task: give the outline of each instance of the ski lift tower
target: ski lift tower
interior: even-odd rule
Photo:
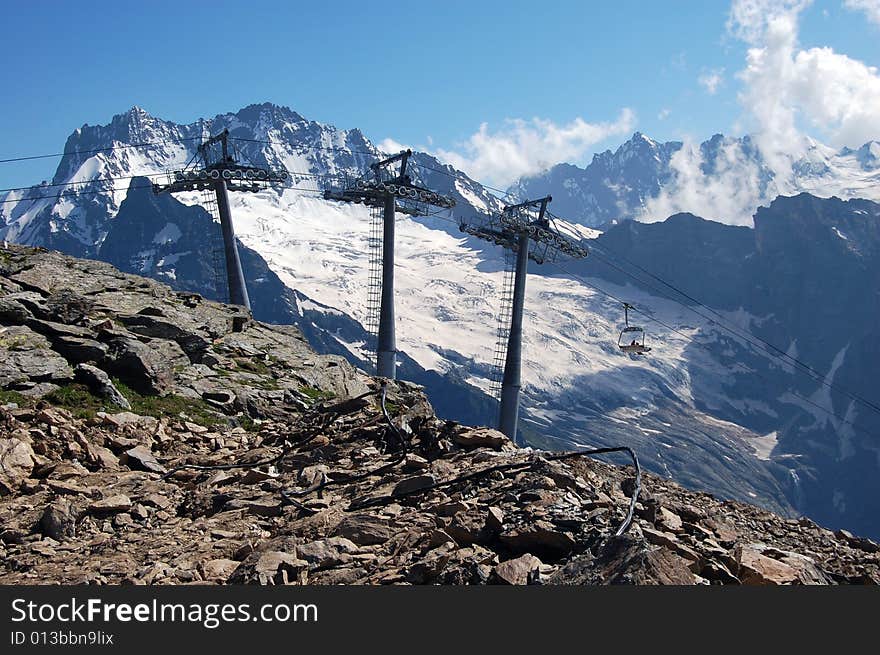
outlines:
[[[227,282],[229,293],[229,302],[243,307],[250,311],[250,302],[235,238],[228,195],[228,191],[241,191],[258,192],[270,184],[286,181],[289,175],[286,170],[273,171],[267,168],[239,164],[229,145],[229,131],[224,131],[208,139],[198,146],[197,153],[183,169],[170,173],[168,184],[153,183],[154,194],[200,190],[213,193],[216,199],[216,207],[223,239],[223,247]]]
[[[432,214],[432,208],[451,209],[456,205],[454,199],[414,184],[411,177],[407,172],[407,166],[413,151],[406,150],[370,165],[372,176],[343,180],[342,187],[326,189],[324,193],[324,199],[364,204],[382,212],[381,294],[376,345],[376,367],[378,376],[392,379],[396,378],[396,345],[394,299],[394,269],[395,211],[415,216]],[[376,237],[375,245],[380,241]]]
[[[560,233],[550,225],[550,215],[546,207],[553,198],[549,195],[542,198],[504,207],[501,213],[478,225],[462,222],[459,227],[464,232],[496,244],[515,253],[515,269],[506,270],[508,279],[513,274],[512,304],[509,309],[510,317],[500,394],[499,429],[516,444],[521,379],[522,324],[528,263],[530,259],[538,264],[555,261],[562,255],[578,259],[588,256],[588,250],[574,240]]]

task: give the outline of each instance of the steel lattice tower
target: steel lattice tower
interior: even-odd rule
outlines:
[[[479,225],[472,225],[462,222],[460,226],[462,231],[501,246],[516,254],[510,318],[500,397],[499,429],[516,443],[521,381],[521,359],[523,312],[529,259],[539,264],[556,259],[561,254],[576,258],[587,257],[588,250],[551,227],[547,207],[552,198],[547,196],[542,198],[504,207],[500,214]]]
[[[381,294],[376,351],[376,367],[378,376],[392,379],[396,377],[396,349],[394,293],[395,212],[401,212],[416,216],[429,214],[432,207],[451,210],[456,200],[414,184],[407,172],[407,166],[412,153],[410,149],[370,165],[373,178],[359,178],[345,181],[341,187],[327,189],[324,193],[324,199],[360,203],[373,207],[380,207],[383,211]],[[392,170],[394,164],[400,164],[396,172]]]
[[[286,170],[277,171],[238,163],[229,146],[229,131],[225,131],[204,141],[198,148],[197,154],[185,168],[169,174],[169,182],[165,184],[153,183],[153,190],[155,194],[200,190],[214,192],[222,235],[229,302],[244,307],[250,311],[250,302],[235,238],[228,195],[228,191],[242,191],[257,192],[270,184],[285,181],[290,176]]]

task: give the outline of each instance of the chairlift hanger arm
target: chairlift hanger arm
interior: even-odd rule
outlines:
[[[548,203],[552,201],[552,196],[548,195],[538,199],[530,200],[514,205],[505,206],[503,211],[508,212],[512,212],[520,209],[535,208],[540,207],[542,218]]]
[[[406,169],[408,161],[412,154],[412,150],[408,149],[397,154],[375,163],[369,165],[378,178],[380,169],[388,166],[398,161],[401,162],[399,174],[396,179],[405,179],[406,175]]]

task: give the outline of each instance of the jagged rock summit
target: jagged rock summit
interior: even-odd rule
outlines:
[[[742,503],[725,502],[646,475],[631,528],[621,537],[612,536],[626,515],[634,470],[583,458],[555,461],[546,453],[518,449],[498,432],[438,419],[420,388],[403,382],[381,385],[341,357],[315,355],[296,328],[262,324],[240,310],[118,271],[108,264],[76,259],[42,249],[13,246],[0,253],[0,583],[182,584],[186,583],[327,584],[819,584],[880,582],[880,547],[870,540],[823,529],[807,519],[784,518]]]

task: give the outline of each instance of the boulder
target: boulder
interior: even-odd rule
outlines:
[[[121,463],[128,465],[130,468],[163,474],[167,472],[166,468],[160,464],[151,451],[145,447],[139,445],[125,451],[120,459]]]
[[[106,345],[91,338],[75,336],[59,336],[53,340],[53,349],[66,358],[69,362],[78,363],[84,363],[89,362],[100,363],[106,358],[108,350]]]
[[[399,482],[395,487],[392,493],[395,496],[403,496],[431,486],[436,482],[435,478],[429,474],[425,474],[404,479]]]
[[[204,562],[199,566],[199,570],[204,580],[225,582],[234,572],[239,567],[240,562],[231,559],[219,558]]]
[[[65,539],[74,537],[76,532],[77,513],[70,502],[61,498],[59,498],[47,505],[40,520],[40,529],[42,534],[59,542]]]
[[[36,348],[24,350],[7,350],[0,340],[0,388],[9,388],[21,383],[31,382],[68,382],[73,380],[73,371],[64,358],[49,350]]]
[[[337,526],[333,534],[347,539],[360,546],[385,543],[395,532],[385,519],[367,514],[353,514],[345,517]]]
[[[176,342],[192,363],[199,363],[206,352],[210,350],[211,343],[205,337],[185,329],[167,320],[163,320],[149,314],[140,313],[133,315],[119,315],[119,320],[130,332],[154,338]]]
[[[23,480],[31,477],[35,463],[35,453],[29,444],[17,438],[0,438],[0,493],[11,493],[15,491]]]
[[[345,563],[351,559],[350,555],[358,551],[358,546],[353,542],[343,537],[330,537],[297,546],[297,556],[308,562],[311,569],[330,567]]]
[[[495,449],[499,449],[506,444],[510,444],[510,440],[500,431],[488,428],[478,428],[463,430],[458,432],[452,437],[456,444],[465,448],[487,447]]]
[[[738,567],[737,576],[743,584],[753,585],[827,584],[827,579],[810,558],[799,554],[765,547],[760,544],[741,544],[734,549],[734,559]]]
[[[88,364],[80,363],[75,367],[74,371],[76,379],[90,388],[95,394],[104,398],[109,402],[127,410],[131,410],[131,405],[124,395],[119,392],[105,372],[98,368]]]
[[[161,357],[155,349],[135,339],[122,336],[115,336],[108,342],[108,360],[106,364],[107,370],[117,376],[136,390],[142,393],[153,394],[163,394],[171,389],[173,382],[173,367],[171,363]]]
[[[500,584],[513,585],[525,585],[533,581],[537,581],[542,563],[540,559],[528,553],[526,553],[514,559],[507,560],[497,565],[494,570],[494,581]]]
[[[229,578],[229,583],[244,584],[276,585],[297,584],[306,584],[307,578],[308,562],[297,558],[294,554],[280,551],[253,552],[247,559],[238,566]]]
[[[90,504],[88,508],[91,513],[98,515],[110,514],[129,511],[132,507],[132,503],[129,497],[123,494],[115,494]]]
[[[504,544],[514,552],[524,553],[528,552],[536,553],[549,560],[559,559],[569,555],[576,543],[570,534],[556,529],[551,523],[541,520],[531,523],[501,534],[500,539]]]

